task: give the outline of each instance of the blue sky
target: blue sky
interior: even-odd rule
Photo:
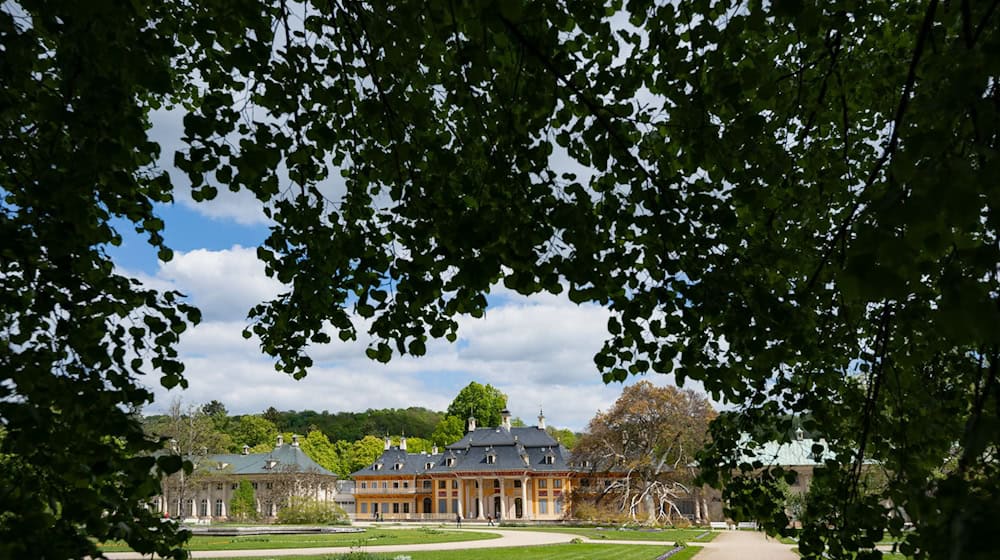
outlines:
[[[272,363],[259,352],[256,339],[244,340],[241,335],[249,308],[282,292],[282,286],[266,276],[254,249],[267,235],[269,223],[258,202],[249,193],[232,193],[222,188],[213,202],[193,203],[182,175],[168,168],[179,138],[179,114],[163,112],[154,115],[153,135],[163,146],[163,166],[170,170],[177,188],[175,204],[158,206],[157,212],[165,223],[165,239],[176,255],[170,263],[159,262],[153,249],[124,222],[116,223],[125,242],[110,252],[119,270],[152,286],[182,291],[203,313],[203,323],[183,335],[180,350],[185,363],[189,389],[164,391],[153,376],[144,381],[158,397],[147,413],[163,412],[172,400],[180,397],[185,405],[221,400],[231,413],[256,413],[273,406],[279,409],[345,411],[416,406],[443,410],[461,388],[471,381],[492,384],[509,396],[509,409],[530,424],[543,407],[549,425],[581,430],[599,409],[608,409],[621,392],[622,384],[604,385],[592,359],[605,340],[608,312],[596,305],[575,305],[564,296],[540,295],[524,297],[498,286],[490,298],[490,307],[484,319],[460,318],[459,339],[454,345],[442,340],[429,342],[427,356],[394,358],[388,365],[372,362],[364,356],[366,340],[344,343],[337,341],[313,350],[315,365],[305,379],[298,381],[274,371]],[[670,377],[655,375],[646,378],[659,385],[670,381]]]

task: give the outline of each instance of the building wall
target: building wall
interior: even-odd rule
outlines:
[[[338,493],[336,477],[308,473],[300,476],[293,474],[249,475],[232,475],[184,476],[177,474],[163,480],[163,494],[154,499],[150,506],[153,510],[175,518],[190,518],[224,520],[229,519],[229,505],[237,488],[242,480],[248,480],[254,489],[258,513],[265,521],[275,517],[291,496],[306,497],[325,502],[352,505],[353,501]]]
[[[423,519],[454,520],[458,514],[465,519],[485,519],[489,516],[503,520],[561,520],[568,512],[568,494],[572,491],[573,478],[567,473],[534,473],[526,476],[522,473],[485,473],[477,474],[405,476],[388,474],[355,476],[355,519],[371,519],[378,515],[385,520],[416,520]]]

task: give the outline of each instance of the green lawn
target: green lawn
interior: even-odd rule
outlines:
[[[651,560],[669,550],[669,544],[663,547],[647,545],[573,544],[560,544],[529,547],[513,547],[467,550],[410,552],[400,553],[356,553],[352,555],[322,555],[281,557],[281,560],[393,560],[399,556],[408,557],[412,560],[468,560],[471,556],[478,560],[572,560]],[[688,560],[700,551],[700,547],[690,546],[673,556],[670,560]],[[241,560],[261,560],[261,558],[245,558]]]
[[[417,528],[413,529],[368,529],[363,533],[285,535],[210,536],[193,536],[186,549],[202,551],[225,550],[273,549],[344,546],[397,545],[419,544],[492,539],[499,538],[497,534],[468,531],[454,531],[432,528]],[[109,543],[103,546],[104,552],[129,551],[128,547],[123,544]]]
[[[718,533],[701,529],[666,529],[662,530],[636,529],[622,529],[610,528],[599,530],[593,527],[540,527],[501,527],[503,529],[563,533],[577,535],[596,540],[661,541],[671,543],[679,541],[695,543],[700,542],[707,542],[715,538]],[[703,538],[696,538],[703,535]]]

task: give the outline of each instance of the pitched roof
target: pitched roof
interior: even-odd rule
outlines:
[[[247,475],[254,474],[258,475],[279,474],[294,472],[307,472],[330,476],[337,476],[321,466],[305,454],[300,447],[295,445],[284,444],[276,447],[273,451],[268,453],[238,454],[215,454],[188,458],[194,463],[197,471],[208,473]]]
[[[504,470],[523,470],[533,472],[551,472],[577,470],[568,463],[569,451],[542,429],[535,427],[500,428],[480,428],[468,433],[459,441],[447,446],[443,454],[424,454],[408,453],[395,447],[385,450],[373,464],[354,472],[351,476],[366,476],[392,474],[442,474],[460,472],[485,473]]]

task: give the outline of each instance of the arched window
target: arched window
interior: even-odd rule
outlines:
[[[217,517],[223,517],[223,501],[221,498],[215,500],[214,515]]]

